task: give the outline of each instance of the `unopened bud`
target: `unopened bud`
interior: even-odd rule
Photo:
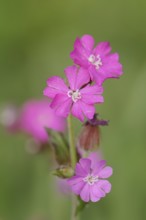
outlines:
[[[108,121],[104,120],[100,120],[97,118],[97,114],[95,114],[93,118],[94,119],[89,120],[84,124],[80,134],[79,136],[78,145],[81,148],[87,151],[89,150],[93,150],[98,147],[99,147],[100,143],[100,130],[99,126],[103,126],[108,125]]]
[[[52,174],[64,179],[64,178],[68,178],[73,176],[74,172],[74,170],[69,166],[62,166],[52,172]]]

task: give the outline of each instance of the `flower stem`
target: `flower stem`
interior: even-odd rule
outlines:
[[[74,169],[77,161],[76,147],[75,146],[74,135],[72,123],[72,117],[71,113],[68,117],[68,130],[69,140],[70,152],[71,164],[73,169]]]
[[[71,165],[73,169],[74,169],[77,162],[77,156],[75,144],[74,135],[72,121],[72,117],[71,113],[68,117],[68,129],[69,141],[70,151]],[[78,220],[78,218],[75,214],[76,209],[77,205],[77,197],[73,195],[72,196],[72,207],[71,220]]]

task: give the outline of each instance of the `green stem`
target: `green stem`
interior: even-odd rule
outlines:
[[[71,164],[74,170],[77,160],[76,148],[75,146],[74,135],[72,123],[72,117],[71,113],[68,117],[68,130],[69,140],[70,152]]]
[[[68,127],[69,143],[70,151],[71,165],[73,169],[74,169],[77,162],[77,156],[75,144],[74,135],[72,121],[72,117],[71,113],[68,117]],[[78,218],[75,214],[76,209],[77,205],[77,197],[73,195],[72,196],[72,207],[71,220],[78,220]]]

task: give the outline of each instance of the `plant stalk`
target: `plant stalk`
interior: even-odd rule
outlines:
[[[75,142],[73,128],[72,121],[72,117],[71,113],[68,117],[68,127],[69,143],[70,151],[71,165],[73,169],[74,169],[77,162],[77,156]],[[75,215],[75,213],[77,205],[77,197],[74,195],[72,195],[72,207],[71,216],[71,220],[79,220],[78,216]]]

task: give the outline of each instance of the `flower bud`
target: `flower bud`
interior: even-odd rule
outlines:
[[[95,114],[93,118],[94,119],[89,120],[84,124],[80,134],[79,137],[78,142],[78,146],[82,149],[86,150],[86,151],[90,150],[94,150],[95,148],[99,147],[100,143],[100,130],[99,126],[101,125],[102,126],[108,125],[108,121],[104,120],[100,120],[97,118],[98,114]]]
[[[72,176],[73,176],[74,172],[74,170],[69,166],[60,166],[60,167],[52,172],[52,174],[64,179],[64,178],[68,178]]]

